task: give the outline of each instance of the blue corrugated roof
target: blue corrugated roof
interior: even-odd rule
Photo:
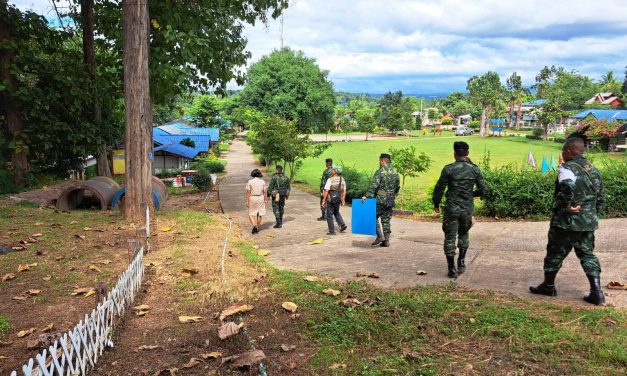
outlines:
[[[586,110],[579,113],[573,117],[579,119],[584,119],[590,115],[594,116],[598,120],[606,120],[610,121],[621,120],[627,120],[627,110],[617,110],[595,109],[589,109],[591,110]]]
[[[545,99],[536,99],[538,100],[526,101],[528,102],[523,102],[523,106],[541,106],[545,104],[546,104],[547,100]]]
[[[158,127],[153,128],[153,141],[158,145],[153,151],[162,151],[188,158],[195,158],[199,153],[208,152],[211,142],[219,142],[219,128],[199,128],[191,127],[184,121],[179,121],[170,122]],[[181,141],[186,138],[190,138],[194,142],[195,146],[191,147],[180,144]]]

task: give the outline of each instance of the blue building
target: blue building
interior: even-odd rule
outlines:
[[[209,153],[211,150],[215,150],[220,140],[220,128],[199,128],[191,126],[189,122],[183,119],[178,119],[153,128],[153,143],[154,141],[153,166],[154,170],[187,168],[189,161],[197,157],[202,157]]]

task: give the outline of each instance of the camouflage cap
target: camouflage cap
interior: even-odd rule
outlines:
[[[336,171],[337,174],[341,174],[342,172],[343,171],[341,166],[337,165],[333,165],[331,168]]]

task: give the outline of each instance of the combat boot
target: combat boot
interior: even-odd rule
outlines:
[[[385,233],[384,235],[384,239],[380,244],[381,247],[389,247],[390,245],[390,233]]]
[[[590,294],[585,295],[583,299],[587,302],[592,304],[599,305],[605,304],[605,299],[603,291],[601,289],[600,276],[595,276],[587,275],[590,285]]]
[[[544,281],[537,286],[530,286],[529,288],[531,293],[549,296],[557,296],[557,292],[555,286],[555,279],[557,272],[544,272]]]
[[[451,278],[456,278],[458,277],[458,273],[455,267],[455,264],[454,255],[448,255],[446,256],[448,267],[448,277]]]
[[[459,253],[458,257],[457,266],[458,274],[462,274],[465,270],[465,258],[467,250],[467,248],[459,248]]]
[[[281,222],[280,220],[277,220],[275,226],[274,224],[273,228],[280,228],[282,227]]]
[[[377,223],[376,232],[377,236],[373,243],[370,245],[375,246],[380,245],[383,240],[384,240],[383,235],[380,228],[379,229],[379,225]]]

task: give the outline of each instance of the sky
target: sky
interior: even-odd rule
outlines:
[[[622,81],[627,63],[627,0],[607,0],[600,2],[585,0],[473,0],[292,0],[283,17],[283,44],[316,59],[321,68],[327,70],[336,90],[376,94],[399,90],[409,94],[444,94],[454,91],[464,91],[468,78],[491,70],[498,72],[503,80],[514,71],[522,75],[524,85],[531,85],[537,72],[545,65],[556,65],[585,74],[597,80],[610,69]],[[266,25],[246,26],[245,33],[252,56],[251,63],[281,47],[281,22],[273,19]],[[10,2],[23,9],[29,8],[52,17],[50,0],[15,0]]]

